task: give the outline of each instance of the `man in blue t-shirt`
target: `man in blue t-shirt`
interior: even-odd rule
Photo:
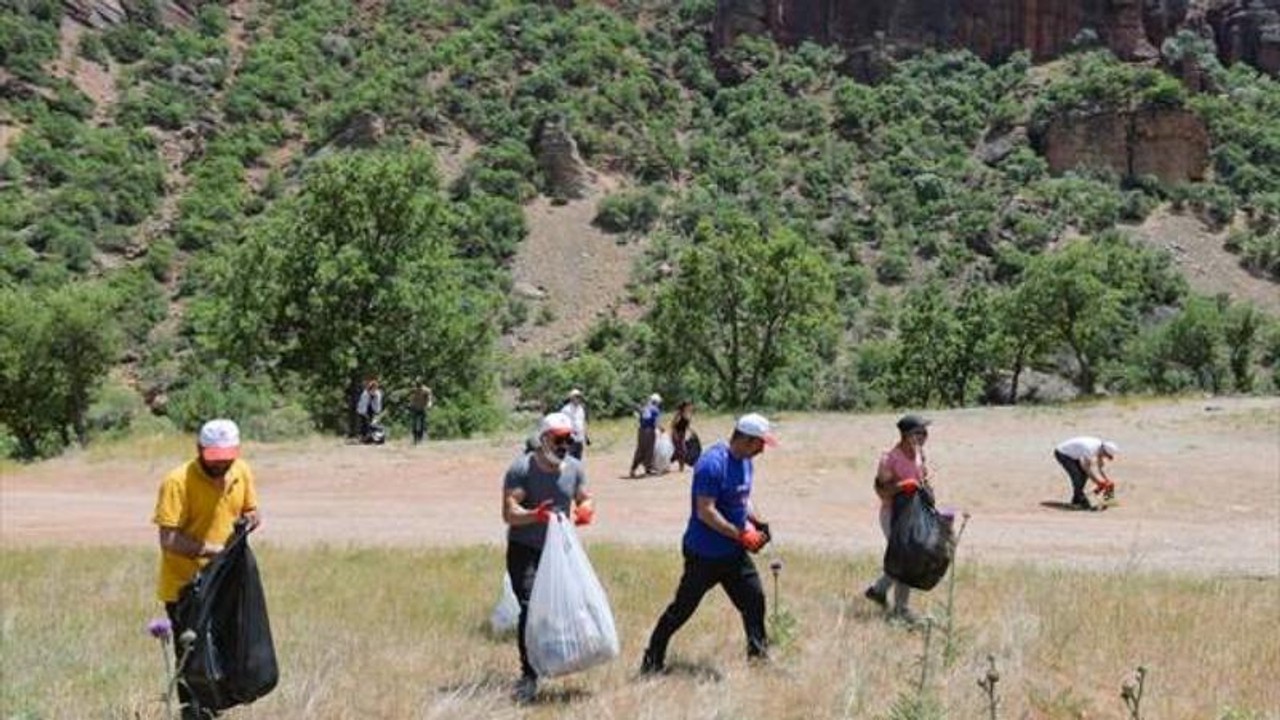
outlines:
[[[770,539],[768,526],[757,513],[750,499],[753,482],[753,458],[776,443],[768,419],[753,413],[739,418],[730,441],[718,443],[706,450],[695,465],[691,497],[691,514],[683,540],[684,570],[674,599],[659,619],[643,657],[641,672],[646,674],[664,671],[667,646],[672,635],[692,616],[704,595],[714,586],[721,585],[742,617],[747,639],[747,658],[762,659],[767,655],[767,639],[765,627],[765,596],[759,575],[748,553],[758,552]]]

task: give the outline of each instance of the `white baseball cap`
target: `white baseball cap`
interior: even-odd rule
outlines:
[[[658,393],[654,393],[649,397],[650,402],[660,404],[662,401],[662,397]]]
[[[571,435],[573,431],[573,427],[571,419],[566,414],[559,412],[555,412],[546,415],[542,419],[539,426],[539,435],[544,436],[548,434],[563,436]]]
[[[1113,458],[1116,456],[1119,451],[1119,447],[1117,443],[1110,441],[1103,441],[1101,445],[1101,449],[1108,457]]]
[[[752,413],[740,417],[735,424],[735,431],[741,434],[762,439],[767,446],[775,446],[779,443],[772,431],[771,424],[764,416],[756,413]]]
[[[201,427],[198,438],[201,457],[207,461],[223,461],[236,459],[240,453],[240,433],[238,427],[234,421],[227,419],[215,419],[207,422]]]

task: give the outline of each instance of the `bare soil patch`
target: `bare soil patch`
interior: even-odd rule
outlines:
[[[542,195],[524,207],[530,233],[521,244],[514,261],[512,276],[516,285],[536,288],[545,295],[539,299],[529,301],[531,310],[529,321],[514,331],[508,342],[515,353],[528,355],[554,351],[583,336],[598,319],[604,316],[634,317],[635,309],[627,300],[627,286],[636,262],[643,254],[643,243],[635,240],[621,242],[620,237],[607,233],[592,225],[598,202],[614,183],[601,174],[601,182],[590,196],[558,205]]]
[[[940,504],[972,513],[960,552],[977,561],[1052,563],[1108,571],[1152,570],[1271,577],[1280,575],[1280,398],[1212,398],[1123,402],[1061,408],[987,408],[937,411],[929,448]],[[505,534],[499,511],[501,478],[524,436],[513,433],[486,439],[431,442],[412,448],[399,437],[383,447],[348,445],[334,438],[283,445],[249,445],[245,454],[257,474],[265,518],[260,541],[293,546],[318,544],[419,546],[501,543]],[[797,546],[835,553],[879,553],[883,547],[870,480],[878,454],[896,439],[892,415],[803,414],[778,416],[782,445],[758,459],[756,502],[772,522],[780,553]],[[82,453],[5,473],[0,488],[0,545],[146,545],[156,542],[149,520],[160,475],[185,459],[180,455],[94,461]],[[690,472],[636,480],[624,479],[635,433],[629,422],[595,427],[585,466],[599,506],[598,522],[585,531],[590,540],[677,547],[688,515]],[[1122,453],[1112,470],[1119,483],[1118,505],[1104,512],[1066,512],[1041,505],[1069,498],[1068,481],[1051,456],[1053,446],[1066,436],[1095,433],[1119,442]],[[727,417],[698,417],[694,423],[706,443],[730,429]]]
[[[1264,277],[1253,274],[1241,266],[1239,257],[1223,247],[1229,230],[1213,231],[1192,214],[1174,214],[1166,205],[1156,210],[1140,225],[1127,229],[1131,236],[1149,246],[1168,251],[1174,260],[1176,266],[1195,292],[1210,295],[1225,293],[1235,301],[1246,301],[1273,316],[1280,316],[1280,286]]]

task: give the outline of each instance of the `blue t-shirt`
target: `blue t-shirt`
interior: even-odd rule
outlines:
[[[639,420],[639,428],[655,428],[660,415],[660,410],[658,406],[650,402],[642,409]]]
[[[748,516],[748,503],[753,481],[753,468],[751,459],[736,459],[730,454],[728,445],[722,440],[706,450],[695,464],[691,495],[691,514],[683,541],[684,550],[693,555],[710,559],[720,559],[730,557],[743,550],[737,541],[723,535],[700,520],[697,514],[697,497],[714,497],[716,508],[725,519],[740,529],[745,527]]]

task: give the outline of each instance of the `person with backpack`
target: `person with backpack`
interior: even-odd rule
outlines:
[[[1094,510],[1084,491],[1087,479],[1095,483],[1095,493],[1102,494],[1106,500],[1114,496],[1115,485],[1105,471],[1105,464],[1114,459],[1119,449],[1115,442],[1091,436],[1080,436],[1063,441],[1055,447],[1054,457],[1067,474],[1072,488],[1071,508],[1083,510]]]
[[[568,453],[573,441],[573,422],[561,412],[547,414],[541,421],[537,437],[538,447],[531,452],[521,452],[508,468],[503,481],[502,519],[508,525],[506,559],[507,571],[520,607],[517,636],[521,673],[512,698],[522,703],[531,701],[536,696],[538,675],[529,661],[525,638],[529,601],[552,514],[560,511],[571,517],[576,525],[590,524],[594,517],[594,504],[587,490],[587,480],[582,464]]]
[[[673,600],[660,617],[652,633],[641,663],[641,674],[663,673],[669,640],[691,617],[707,592],[717,585],[722,586],[741,616],[746,636],[747,657],[752,660],[768,659],[768,641],[765,624],[766,602],[761,580],[750,555],[759,552],[771,539],[769,527],[757,511],[750,498],[754,482],[753,459],[777,443],[770,424],[764,416],[753,413],[738,418],[729,442],[719,442],[706,450],[695,466],[691,492],[691,512],[683,538],[684,570]]]
[[[914,494],[922,485],[929,488],[930,470],[927,464],[924,449],[931,421],[916,415],[905,415],[897,421],[896,426],[899,433],[899,441],[880,458],[873,488],[881,501],[879,513],[880,526],[887,540],[892,530],[894,499],[899,494]],[[889,612],[891,618],[913,626],[920,622],[920,618],[908,607],[910,587],[885,573],[864,590],[864,596]],[[889,608],[888,595],[891,586],[894,592],[893,605]]]
[[[221,552],[238,519],[246,520],[251,531],[260,521],[254,476],[248,464],[241,458],[240,433],[236,423],[227,419],[215,419],[204,423],[199,432],[195,457],[170,471],[161,482],[152,520],[157,527],[161,553],[156,596],[164,605],[176,638],[180,638],[185,629],[177,612],[177,604],[183,589],[209,561]],[[178,690],[183,706],[183,718],[200,718],[215,715],[213,711],[198,708],[186,687],[180,683]],[[174,646],[178,661],[182,661],[183,643],[177,642]]]

